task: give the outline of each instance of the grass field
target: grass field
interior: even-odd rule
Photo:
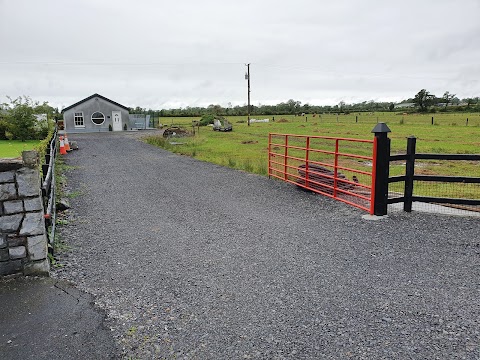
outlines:
[[[215,132],[209,127],[201,127],[199,133],[194,137],[181,139],[184,145],[156,144],[167,148],[173,152],[183,154],[219,164],[239,168],[243,168],[239,164],[246,163],[258,167],[260,163],[267,162],[268,133],[283,133],[369,139],[373,138],[371,131],[378,121],[387,123],[392,132],[388,135],[392,140],[392,153],[404,153],[406,148],[406,137],[413,135],[417,137],[417,152],[473,154],[480,153],[480,113],[470,114],[434,114],[434,125],[430,125],[432,115],[397,115],[393,113],[377,113],[371,114],[359,113],[347,115],[339,115],[337,120],[337,116],[333,114],[314,117],[310,114],[305,117],[285,116],[275,116],[275,122],[263,123],[253,123],[248,128],[245,117],[226,117],[233,125],[233,132]],[[161,122],[166,126],[174,124],[182,125],[191,130],[191,124],[194,118],[160,118]],[[260,119],[267,118],[271,120],[271,116],[256,116]],[[468,126],[465,125],[467,116],[469,120]],[[264,173],[261,171],[253,171],[259,173]]]
[[[28,140],[24,142],[17,140],[0,140],[0,158],[15,158],[21,156],[22,151],[27,150],[31,150],[41,142],[37,140]]]
[[[177,139],[174,145],[162,138],[154,137],[147,138],[147,142],[159,146],[175,153],[191,156],[198,159],[266,176],[268,172],[268,133],[311,135],[365,139],[373,139],[372,128],[379,122],[385,122],[391,130],[390,136],[392,154],[405,153],[407,137],[413,135],[417,138],[417,152],[434,153],[474,154],[480,153],[480,113],[460,113],[456,114],[444,113],[421,115],[417,114],[375,113],[354,113],[347,115],[324,114],[314,117],[310,114],[305,117],[277,115],[274,123],[271,116],[253,116],[257,119],[270,118],[270,123],[252,123],[248,128],[245,116],[233,117],[226,117],[233,125],[233,132],[213,132],[211,127],[201,127],[195,136]],[[418,164],[417,174],[480,176],[480,163],[465,161],[453,162],[423,161]],[[160,122],[167,126],[181,125],[192,131],[191,122],[199,118],[186,118],[160,118]],[[405,168],[404,164],[391,164],[390,175],[404,175]],[[480,195],[477,187],[468,185],[464,196],[476,198]],[[452,189],[432,189],[432,183],[422,191],[422,184],[416,188],[422,192],[445,193]],[[403,187],[403,183],[397,183],[391,187]],[[433,184],[437,187],[444,186],[444,184]],[[434,116],[434,125],[430,124]]]

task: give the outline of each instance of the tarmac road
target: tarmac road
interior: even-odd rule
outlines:
[[[67,282],[50,278],[42,278],[28,277],[20,278],[0,279],[0,359],[18,360],[94,359],[113,359],[118,357],[118,349],[109,329],[104,326],[104,313],[92,305],[92,296],[77,289]]]
[[[66,155],[66,162],[75,168],[68,173],[69,189],[74,194],[68,224],[61,227],[61,235],[73,249],[59,258],[66,266],[53,275],[73,282],[80,289],[92,294],[98,307],[107,313],[107,324],[116,340],[118,357],[146,359],[154,358],[181,359],[425,359],[480,359],[480,219],[415,213],[397,213],[378,221],[364,221],[362,211],[320,196],[298,190],[291,185],[170,153],[138,141],[132,133],[71,135],[81,149]]]

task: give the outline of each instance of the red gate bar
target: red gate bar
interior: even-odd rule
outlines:
[[[269,177],[274,177],[306,189],[344,202],[373,214],[374,192],[375,187],[374,179],[376,140],[370,140],[316,136],[269,133],[268,156],[268,171]]]

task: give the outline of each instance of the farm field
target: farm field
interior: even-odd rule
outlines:
[[[20,157],[22,152],[26,150],[31,150],[37,146],[41,142],[37,140],[27,140],[23,142],[19,140],[0,140],[0,158],[13,158]]]
[[[348,115],[338,115],[338,122],[335,114],[313,116],[310,114],[305,116],[277,115],[274,123],[271,116],[254,116],[259,119],[270,118],[270,123],[253,123],[248,127],[246,121],[246,116],[226,117],[233,125],[233,131],[225,133],[212,131],[211,127],[200,127],[199,132],[193,137],[182,138],[179,145],[172,145],[168,142],[151,138],[147,141],[163,147],[173,152],[190,156],[215,163],[265,175],[268,149],[268,133],[277,133],[369,139],[373,138],[371,131],[378,121],[387,123],[390,129],[391,147],[392,153],[405,153],[407,137],[413,135],[417,138],[417,152],[471,154],[480,153],[480,113],[409,115],[398,115],[394,113],[382,113],[364,114],[353,113]],[[199,118],[187,117],[160,118],[160,122],[166,126],[181,125],[192,131],[192,121]],[[451,168],[449,175],[455,175],[455,170]],[[435,125],[430,124],[433,115]],[[468,126],[464,125],[468,116]],[[456,170],[463,173],[461,169]]]
[[[274,123],[271,116],[251,116],[257,119],[270,118],[270,123],[252,123],[248,128],[245,116],[226,117],[233,126],[233,132],[216,132],[210,127],[201,127],[194,136],[168,141],[161,137],[148,137],[146,141],[175,153],[193,157],[205,161],[266,176],[268,172],[268,134],[273,133],[365,139],[374,139],[371,131],[378,122],[385,122],[391,130],[391,154],[400,154],[406,152],[407,137],[414,135],[417,139],[417,152],[430,153],[480,154],[480,113],[468,113],[411,114],[407,115],[392,113],[352,113],[347,115],[324,114],[314,117],[310,114],[303,116],[276,115]],[[464,176],[480,176],[480,163],[468,161],[446,162],[426,160],[418,163],[417,174]],[[452,188],[449,184],[436,183],[432,184],[419,184],[415,193],[427,195],[443,194],[454,197],[459,188]],[[192,131],[192,121],[200,118],[188,117],[160,118],[160,122],[165,126],[180,125]],[[464,197],[479,198],[478,187],[466,183],[462,190]],[[405,171],[405,163],[391,164],[390,175],[403,175]],[[403,183],[391,184],[392,191],[401,190]],[[434,125],[430,124],[434,116]]]

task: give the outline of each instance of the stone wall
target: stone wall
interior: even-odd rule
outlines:
[[[23,160],[19,159],[0,159],[0,276],[19,273],[26,275],[49,275],[48,247],[48,241],[45,226],[43,202],[41,191],[41,183],[39,170],[37,165],[38,159],[34,152],[24,152]]]

